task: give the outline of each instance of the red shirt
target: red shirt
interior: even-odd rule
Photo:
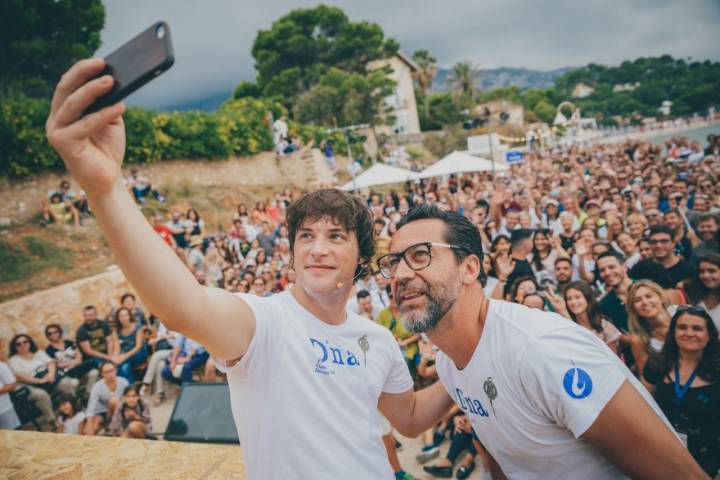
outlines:
[[[155,226],[153,227],[154,229],[166,243],[170,246],[172,246],[172,234],[171,230],[167,227],[163,225],[159,225],[161,226]]]

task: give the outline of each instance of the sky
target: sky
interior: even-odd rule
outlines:
[[[410,54],[418,49],[427,49],[437,58],[439,66],[448,67],[459,61],[469,60],[482,69],[505,66],[544,70],[595,63],[613,65],[642,56],[657,56],[667,53],[679,58],[720,61],[720,1],[716,0],[419,0],[356,0],[323,2],[343,9],[352,22],[364,20],[380,24],[386,36],[398,40],[403,52]],[[171,28],[175,54],[175,66],[127,99],[128,104],[156,108],[204,98],[230,91],[240,80],[254,80],[255,74],[251,48],[258,29],[269,29],[274,21],[292,9],[315,7],[320,1],[259,0],[105,0],[106,20],[98,56],[104,56],[158,20],[165,20]]]

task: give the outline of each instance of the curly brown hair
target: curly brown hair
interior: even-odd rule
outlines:
[[[347,231],[355,234],[358,243],[360,256],[364,261],[363,265],[359,265],[355,275],[360,273],[375,255],[375,245],[373,237],[373,223],[372,214],[365,204],[348,193],[335,189],[321,189],[304,195],[289,205],[287,212],[287,222],[289,243],[291,252],[294,252],[294,244],[297,232],[306,221],[314,221],[327,217],[341,225]]]

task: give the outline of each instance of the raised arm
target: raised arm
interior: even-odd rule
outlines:
[[[72,176],[86,192],[89,203],[122,271],[139,294],[146,306],[165,322],[168,328],[190,336],[207,347],[209,351],[220,358],[233,359],[243,355],[255,332],[255,320],[250,306],[227,291],[201,287],[175,254],[150,227],[123,184],[121,169],[125,148],[125,132],[122,116],[124,105],[119,103],[83,117],[81,113],[97,98],[111,89],[114,80],[108,75],[93,79],[105,66],[101,59],[81,60],[64,74],[55,91],[46,128],[49,141],[58,152]]]

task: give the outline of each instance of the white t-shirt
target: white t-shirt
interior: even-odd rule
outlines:
[[[0,361],[0,387],[16,383],[16,379],[11,370],[4,362]],[[0,415],[14,408],[9,393],[0,394]]]
[[[108,404],[111,398],[121,398],[124,390],[129,384],[125,378],[117,376],[116,387],[114,390],[110,390],[104,380],[100,380],[93,385],[89,398],[87,408],[87,416],[98,416],[107,412],[108,408]]]
[[[47,370],[49,364],[53,360],[42,350],[37,350],[31,359],[25,359],[17,355],[13,355],[8,361],[10,367],[15,374],[16,375],[20,374],[29,377],[34,377],[38,374]]]
[[[370,320],[348,313],[346,322],[337,326],[328,325],[303,308],[288,291],[270,297],[263,298],[245,294],[237,294],[251,307],[256,319],[255,334],[243,358],[229,369],[222,359],[215,359],[218,368],[227,372],[233,415],[243,449],[248,479],[311,478],[315,480],[341,478],[356,479],[392,479],[393,475],[381,438],[382,428],[376,410],[381,392],[402,393],[412,390],[412,381],[400,350],[390,331]],[[367,347],[364,356],[361,344]]]
[[[82,422],[86,419],[86,415],[84,411],[80,411],[75,414],[72,418],[69,418],[62,421],[63,427],[63,433],[68,434],[73,434],[80,435],[80,426]]]
[[[631,383],[665,422],[669,424],[650,395],[618,358],[594,333],[558,315],[507,302],[491,300],[482,336],[466,369],[458,370],[450,359],[441,352],[437,357],[437,373],[448,393],[468,415],[479,438],[509,478],[532,479],[606,479],[625,478],[614,466],[589,444],[579,438],[594,422],[601,411],[626,379]]]

